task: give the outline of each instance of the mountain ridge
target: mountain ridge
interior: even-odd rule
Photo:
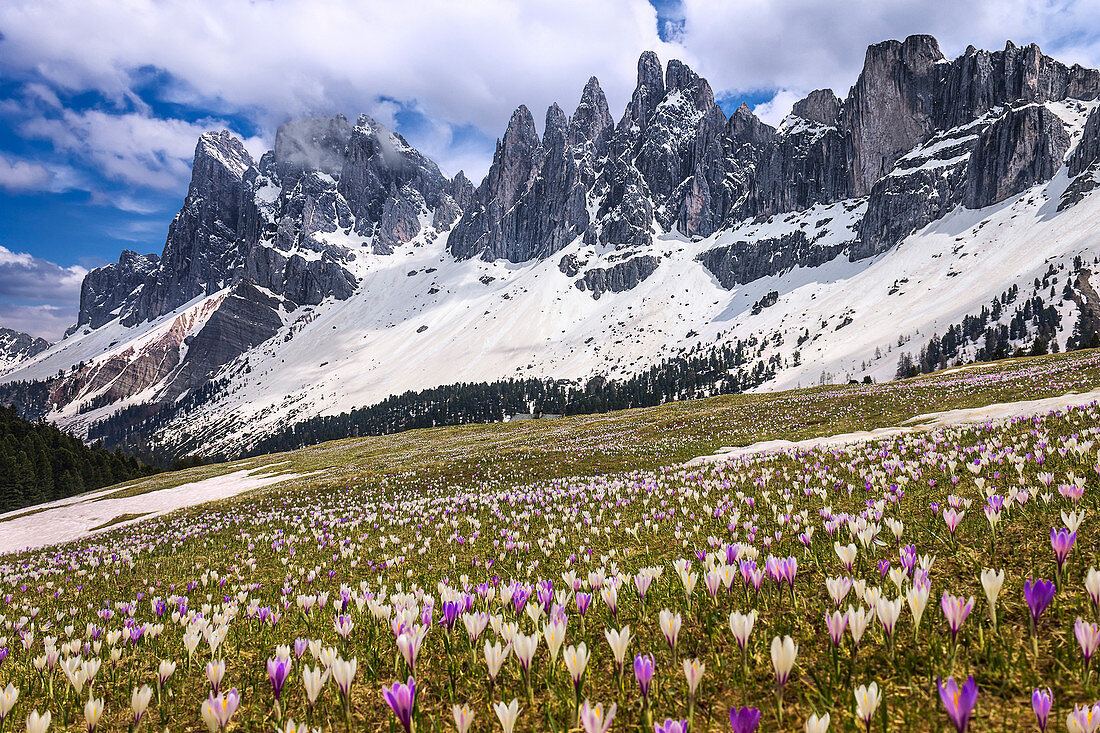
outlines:
[[[749,328],[786,365],[776,373],[805,373],[806,368],[772,328],[792,329],[740,304],[762,301],[777,278],[795,288],[808,277],[827,289],[831,278],[861,278],[918,231],[933,236],[936,222],[987,219],[1027,190],[1058,197],[1066,218],[1094,187],[1100,147],[1100,73],[1045,57],[1035,45],[990,52],[972,48],[948,61],[930,35],[869,46],[863,70],[844,100],[829,90],[814,90],[774,129],[742,106],[726,117],[707,81],[676,59],[663,66],[652,51],[639,57],[637,86],[617,123],[596,78],[588,80],[571,117],[555,103],[548,108],[541,137],[528,107],[518,107],[499,141],[488,173],[476,188],[461,172],[451,179],[401,137],[365,115],[353,124],[342,116],[291,121],[278,129],[274,148],[255,161],[237,137],[224,131],[203,134],[196,147],[191,185],[160,256],[123,252],[117,263],[91,271],[83,283],[79,321],[61,342],[10,372],[5,381],[50,380],[49,416],[78,430],[135,405],[170,407],[183,396],[225,382],[227,392],[255,397],[253,427],[339,409],[351,393],[375,401],[398,390],[439,386],[448,374],[479,380],[509,376],[577,377],[628,372],[689,346],[686,334],[704,332],[713,345]],[[327,336],[314,335],[308,355],[292,342],[327,317],[333,320]],[[248,376],[255,363],[275,375],[288,358],[295,364],[264,388]],[[1087,242],[1074,235],[1058,258],[1089,254]],[[840,304],[821,321],[852,319],[850,304]],[[319,373],[301,361],[342,363],[335,373]],[[328,398],[313,389],[334,378],[341,386]],[[1037,218],[1043,202],[1023,209]],[[965,314],[957,308],[928,321]],[[221,394],[215,404],[245,399]],[[794,303],[777,295],[780,311]]]

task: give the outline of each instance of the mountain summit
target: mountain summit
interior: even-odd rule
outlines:
[[[177,453],[214,449],[231,454],[295,421],[367,405],[399,392],[461,382],[520,377],[575,379],[624,376],[678,355],[735,343],[753,385],[783,386],[819,378],[892,376],[899,346],[915,336],[926,341],[1015,287],[1047,290],[1052,269],[1067,268],[1061,346],[1095,305],[1087,267],[1097,256],[1088,232],[1100,157],[1100,72],[1052,60],[1033,45],[944,57],[934,37],[914,36],[869,47],[861,75],[843,99],[827,88],[809,93],[775,129],[742,105],[727,118],[707,81],[683,63],[646,52],[638,60],[636,86],[617,123],[596,77],[586,83],[571,114],[555,103],[545,113],[541,137],[531,109],[517,108],[498,142],[488,174],[476,187],[461,173],[448,180],[431,160],[369,116],[302,119],[280,126],[273,148],[256,161],[229,131],[205,133],[197,143],[189,190],[160,256],[123,252],[117,263],[89,272],[83,283],[78,321],[61,342],[24,360],[5,376],[4,398],[96,438],[149,441]],[[1035,334],[1023,326],[1009,340],[1022,345]]]

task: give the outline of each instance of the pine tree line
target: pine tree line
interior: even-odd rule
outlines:
[[[1035,278],[1032,296],[1024,300],[1013,310],[1006,323],[1002,322],[1010,306],[1019,301],[1019,286],[1014,285],[981,309],[979,314],[966,316],[960,323],[950,326],[942,337],[936,334],[922,347],[915,359],[908,351],[900,355],[895,376],[899,379],[910,377],[968,363],[995,361],[1007,358],[1058,352],[1060,348],[1057,336],[1062,320],[1057,307],[1044,299],[1044,292],[1052,302],[1057,298],[1057,270],[1052,264],[1042,279]],[[1085,319],[1079,319],[1072,336],[1066,340],[1066,350],[1075,350],[1100,346],[1100,333],[1081,326]],[[1061,300],[1074,300],[1074,293],[1071,283],[1082,268],[1082,261],[1077,257],[1072,277],[1068,278],[1061,294]],[[967,356],[968,347],[977,346],[972,358]]]
[[[83,492],[155,473],[153,469],[130,456],[107,450],[100,445],[87,446],[79,439],[48,423],[23,421],[13,408],[0,406],[0,513],[40,503],[69,497]]]

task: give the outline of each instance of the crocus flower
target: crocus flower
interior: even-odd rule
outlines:
[[[675,652],[679,633],[682,625],[681,615],[665,609],[660,612],[659,617],[659,624],[663,635],[670,649]]]
[[[729,618],[729,623],[731,631],[736,641],[743,651],[746,647],[756,619],[756,613],[753,609],[747,614],[742,614],[737,611],[732,612]]]
[[[452,710],[456,728],[459,733],[467,733],[473,722],[475,715],[468,705],[461,705],[454,704]]]
[[[0,726],[2,726],[9,713],[16,703],[19,696],[19,690],[10,683],[5,688],[0,690]]]
[[[1005,575],[1003,570],[998,571],[991,569],[985,568],[981,571],[980,578],[984,593],[988,604],[990,616],[990,621],[995,629],[998,621],[996,612],[997,601],[1003,586]]]
[[[614,718],[617,708],[617,704],[612,704],[610,708],[605,712],[602,704],[598,704],[592,707],[586,699],[580,713],[580,721],[585,733],[607,733]]]
[[[871,726],[872,721],[880,701],[879,691],[876,683],[872,682],[869,686],[859,686],[855,691],[856,711],[857,715],[864,723],[866,730],[869,731]]]
[[[286,681],[290,675],[291,663],[290,659],[285,659],[278,657],[274,657],[267,660],[267,673],[272,687],[274,699],[278,702],[281,698],[281,693]]]
[[[1076,539],[1076,532],[1070,532],[1064,528],[1059,529],[1051,528],[1051,544],[1060,570],[1063,569],[1067,559]]]
[[[1100,703],[1096,703],[1091,707],[1087,705],[1081,706],[1075,705],[1074,709],[1067,717],[1067,730],[1071,733],[1095,733],[1100,725]]]
[[[846,612],[835,611],[834,612],[825,614],[826,625],[832,645],[838,647],[842,639],[848,623],[848,617]]]
[[[382,691],[385,700],[394,713],[398,721],[407,733],[411,733],[412,725],[412,714],[415,703],[416,685],[414,678],[410,676],[405,684],[396,682],[389,688],[383,686]]]
[[[46,733],[50,725],[52,714],[48,709],[41,716],[37,710],[32,710],[27,718],[26,725],[27,733]]]
[[[1100,572],[1095,568],[1090,567],[1085,580],[1085,588],[1090,598],[1094,608],[1094,612],[1100,615]]]
[[[517,699],[513,699],[510,704],[506,705],[502,702],[494,703],[494,710],[501,724],[504,733],[512,733],[514,729],[520,711]]]
[[[1053,696],[1050,689],[1037,689],[1033,690],[1032,699],[1032,706],[1039,726],[1041,731],[1045,732],[1046,730],[1053,701]]]
[[[211,733],[225,730],[240,703],[240,697],[238,691],[234,688],[224,694],[215,696],[212,692],[207,700],[203,702],[200,711],[203,719]]]
[[[140,689],[136,687],[133,690],[131,699],[132,721],[133,730],[137,730],[141,723],[152,697],[153,691],[148,685],[143,685]]]
[[[342,698],[347,700],[349,696],[351,686],[357,671],[357,659],[345,660],[338,658],[334,660],[330,669],[333,679],[336,684]]]
[[[1075,635],[1084,656],[1086,669],[1088,669],[1092,658],[1100,645],[1100,629],[1096,624],[1085,622],[1081,617],[1077,617],[1074,627]]]
[[[783,687],[788,680],[797,655],[798,646],[789,635],[781,639],[777,636],[773,638],[770,651],[773,666],[778,686]]]
[[[688,733],[688,724],[687,720],[678,720],[666,719],[663,724],[654,724],[654,729],[655,733]]]
[[[634,662],[634,671],[640,692],[644,700],[648,700],[650,686],[654,672],[654,658],[652,654],[646,655],[636,655]]]
[[[1024,583],[1024,593],[1026,602],[1029,608],[1032,623],[1037,624],[1038,620],[1055,596],[1056,588],[1054,584],[1042,579],[1034,580],[1030,578]]]
[[[811,715],[807,720],[805,727],[806,733],[827,733],[831,720],[829,713],[825,713],[820,717],[816,715]]]
[[[952,637],[953,641],[957,640],[957,636],[962,626],[972,609],[975,601],[973,596],[966,600],[961,597],[956,597],[944,591],[941,601],[941,607],[946,618]]]
[[[563,660],[573,682],[575,695],[579,697],[582,680],[590,657],[586,644],[582,641],[579,645],[567,647],[563,656]]]
[[[616,667],[621,670],[624,662],[625,656],[631,637],[630,626],[626,626],[618,631],[611,629],[605,630],[605,636],[611,648],[615,659]]]
[[[948,678],[944,684],[937,677],[937,683],[940,697],[954,726],[959,733],[963,733],[967,728],[973,708],[976,702],[978,690],[977,685],[971,675],[960,689],[954,678]]]
[[[754,733],[758,727],[761,716],[761,711],[754,707],[742,707],[740,708],[731,708],[729,717],[732,733]]]

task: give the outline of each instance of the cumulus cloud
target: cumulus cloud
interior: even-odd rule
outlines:
[[[54,342],[60,339],[64,333],[75,321],[75,309],[44,304],[36,305],[28,305],[16,304],[0,301],[0,326],[22,332]]]
[[[683,0],[684,27],[679,39],[717,90],[800,89],[832,88],[842,99],[859,74],[867,45],[918,33],[934,34],[948,58],[962,53],[971,44],[980,48],[999,49],[1010,39],[1020,45],[1034,42],[1063,61],[1094,66],[1100,61],[1100,33],[1088,29],[1100,28],[1100,3],[1092,0],[972,0],[963,3],[951,0],[770,0],[762,2],[728,2],[724,0]]]
[[[170,83],[166,94],[174,101],[217,109],[266,111],[273,117],[342,110],[384,114],[381,98],[420,103],[434,119],[500,131],[518,102],[540,111],[554,101],[574,102],[589,75],[597,74],[620,110],[634,84],[634,63],[642,49],[671,50],[658,36],[656,11],[646,0],[533,0],[521,3],[499,0],[455,3],[450,0],[402,3],[331,0],[321,8],[307,0],[255,3],[214,0],[139,0],[129,3],[95,0],[75,6],[63,0],[8,0],[0,8],[5,64],[19,71],[40,73],[55,87],[70,90],[93,88],[122,100],[150,67],[163,71]]]
[[[198,136],[208,129],[224,126],[216,119],[206,119],[193,123],[175,119],[160,119],[140,113],[114,114],[100,110],[75,111],[65,110],[57,117],[31,117],[20,126],[20,131],[27,137],[48,140],[56,150],[64,152],[89,165],[110,180],[157,189],[176,189],[189,178],[191,161]]]
[[[0,189],[16,193],[37,190],[49,190],[52,179],[52,175],[46,167],[36,163],[10,158],[0,152]]]
[[[754,114],[772,126],[777,126],[791,111],[795,102],[805,97],[806,92],[781,89],[769,100],[757,105],[753,109]]]
[[[0,325],[54,340],[62,335],[66,327],[75,322],[78,308],[81,283],[88,270],[78,265],[64,267],[24,252],[14,252],[0,244]]]

